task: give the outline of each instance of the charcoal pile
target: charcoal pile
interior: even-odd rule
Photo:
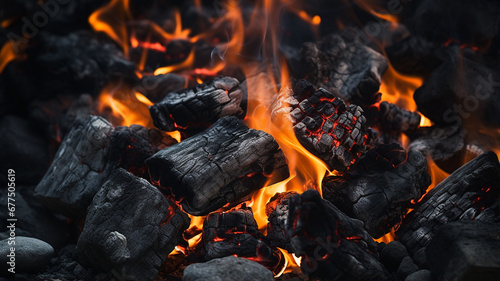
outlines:
[[[14,0],[3,4],[0,14],[0,181],[5,190],[0,195],[0,213],[5,214],[0,235],[0,278],[30,280],[135,280],[146,281],[243,280],[442,281],[496,281],[500,273],[500,51],[500,5],[494,1],[395,1],[173,0],[124,0],[26,1]]]

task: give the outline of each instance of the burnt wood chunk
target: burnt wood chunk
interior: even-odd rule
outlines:
[[[178,200],[182,200],[183,209],[187,212],[194,215],[205,215],[222,207],[228,203],[236,204],[251,192],[261,188],[266,184],[271,184],[286,179],[289,174],[285,156],[272,136],[262,131],[250,129],[244,125],[242,121],[235,117],[223,117],[204,132],[158,152],[146,161],[153,181],[166,188],[170,187],[172,192]]]
[[[226,212],[219,212],[211,213],[205,220],[203,226],[203,236],[202,240],[204,248],[204,256],[205,260],[209,260],[234,255],[240,257],[249,258],[256,261],[274,271],[279,264],[281,255],[278,249],[270,247],[266,241],[264,236],[260,233],[251,208],[243,206],[241,209],[233,210]]]
[[[231,256],[215,259],[208,262],[192,264],[186,267],[183,273],[183,281],[215,281],[228,280],[251,281],[271,281],[275,280],[272,272],[255,262],[242,258]]]
[[[379,53],[355,40],[344,38],[338,35],[333,34],[323,38],[319,43],[305,43],[302,48],[301,53],[301,63],[303,74],[301,77],[305,78],[312,82],[317,89],[321,87],[333,92],[335,88],[342,98],[348,102],[360,105],[369,105],[377,102],[380,98],[378,92],[381,82],[382,75],[388,67],[388,63],[385,57]]]
[[[353,105],[347,106],[342,99],[322,88],[316,91],[310,83],[304,80],[300,80],[291,87],[284,88],[275,104],[273,115],[288,115],[292,122],[294,131],[298,140],[306,149],[325,162],[330,169],[344,171],[352,164],[365,152],[367,144],[371,138],[371,131],[366,129],[366,118],[362,115],[363,111],[359,106]]]
[[[421,248],[426,246],[441,225],[450,222],[479,220],[500,222],[500,213],[495,205],[500,195],[500,166],[497,156],[491,151],[475,158],[457,170],[426,194],[418,207],[408,214],[396,234],[399,239],[407,248],[413,254]]]
[[[286,232],[286,228],[287,220],[289,212],[289,199],[293,196],[297,194],[296,192],[285,192],[283,193],[278,193],[272,197],[266,205],[266,213],[269,222],[267,226],[267,238],[271,245],[275,247],[279,247],[286,250],[290,253],[293,252],[293,248],[291,247],[289,238]]]
[[[83,216],[92,199],[116,164],[108,161],[108,148],[110,141],[110,136],[114,129],[109,122],[100,117],[90,116],[84,121],[78,120],[62,142],[50,167],[40,183],[35,187],[34,194],[43,204],[50,208],[67,216]]]
[[[456,126],[445,126],[443,127],[437,126],[431,127],[423,127],[410,134],[412,141],[409,147],[410,150],[416,150],[433,159],[438,166],[446,172],[451,173],[460,167],[461,163],[462,163],[467,149],[465,143],[465,131],[462,127]]]
[[[178,243],[182,237],[182,233],[189,225],[189,217],[162,195],[160,191],[145,180],[135,176],[120,168],[115,170],[93,199],[92,203],[88,210],[84,228],[78,240],[77,252],[81,260],[92,265],[98,269],[111,272],[120,280],[153,280],[165,259]]]
[[[166,131],[172,131],[186,128],[191,126],[196,127],[208,126],[223,116],[232,116],[243,117],[244,113],[240,106],[242,99],[243,92],[237,79],[229,77],[217,77],[213,81],[201,84],[193,88],[170,93],[160,102],[150,107],[150,112],[155,126],[160,129]]]
[[[407,152],[396,144],[382,145],[369,151],[345,174],[341,176],[326,177],[323,182],[323,196],[348,215],[364,222],[364,227],[374,238],[378,238],[389,232],[391,228],[398,224],[411,206],[411,200],[418,201],[425,192],[431,181],[428,170],[426,157],[419,152],[411,150]]]
[[[188,82],[186,77],[171,73],[156,75],[148,76],[144,76],[136,86],[135,89],[147,97],[151,101],[154,103],[160,102],[167,95],[172,92],[179,91],[185,88]]]
[[[475,221],[471,222],[454,222],[441,226],[426,248],[426,253],[431,271],[437,280],[458,280],[471,281],[478,280],[493,281],[497,280],[500,275],[500,225],[498,224]]]
[[[109,151],[109,158],[118,163],[120,168],[121,167],[137,176],[149,179],[149,175],[145,161],[148,158],[160,150],[177,143],[177,141],[168,135],[156,129],[148,129],[140,125],[132,125],[129,127],[119,126],[111,135],[111,139]]]
[[[303,194],[290,197],[287,230],[295,254],[302,257],[301,268],[306,275],[323,280],[387,280],[385,270],[378,260],[377,246],[375,241],[363,228],[363,222],[350,218],[328,201],[321,198],[320,194],[314,190],[307,190]]]
[[[399,132],[403,133],[416,130],[420,124],[421,116],[416,112],[412,112],[401,108],[394,104],[390,103],[383,101],[385,102],[380,103],[380,115],[379,120],[381,129],[385,132]]]

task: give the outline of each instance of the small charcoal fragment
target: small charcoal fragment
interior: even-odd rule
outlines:
[[[289,252],[293,252],[290,242],[289,238],[286,232],[286,228],[287,220],[289,212],[289,199],[293,196],[297,194],[296,192],[287,192],[283,193],[278,193],[274,195],[266,205],[266,213],[269,222],[267,226],[267,238],[270,242],[272,246],[279,247],[288,251]]]
[[[170,93],[160,102],[150,107],[150,112],[155,126],[160,129],[166,131],[182,130],[188,127],[207,127],[222,117],[227,116],[232,116],[243,117],[244,112],[240,106],[243,94],[237,79],[228,77],[217,77],[213,81],[198,85],[194,88]]]

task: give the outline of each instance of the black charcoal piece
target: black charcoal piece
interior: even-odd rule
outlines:
[[[185,88],[188,82],[186,77],[171,73],[152,76],[144,76],[135,88],[138,91],[147,97],[151,101],[154,103],[160,102],[168,93],[179,91]]]
[[[110,140],[110,136],[114,129],[109,122],[100,117],[90,116],[86,119],[77,121],[71,130],[66,136],[60,146],[50,167],[41,181],[36,187],[33,194],[45,205],[50,208],[67,216],[83,216],[92,199],[110,172],[117,165],[107,160],[108,148]]]
[[[265,132],[251,129],[244,125],[242,121],[235,117],[223,117],[204,132],[158,152],[146,161],[153,181],[159,183],[162,187],[169,188],[178,200],[182,200],[183,209],[187,212],[194,215],[205,215],[222,207],[228,203],[235,204],[253,191],[262,188],[266,184],[270,184],[286,179],[288,175],[288,169],[284,155],[274,138]]]
[[[267,226],[267,238],[272,246],[281,248],[286,250],[290,253],[293,252],[290,242],[289,238],[286,232],[286,227],[289,210],[289,199],[293,196],[297,194],[296,192],[286,192],[282,193],[278,193],[272,197],[266,205],[266,213],[269,222]]]
[[[394,104],[390,103],[383,101],[385,102],[380,103],[380,115],[379,120],[381,129],[385,132],[399,132],[403,133],[416,130],[420,124],[421,116],[416,112],[412,112],[401,108]]]
[[[251,281],[273,281],[274,279],[273,273],[264,267],[253,261],[242,258],[231,256],[215,259],[208,262],[192,264],[186,267],[183,273],[183,281],[215,281],[228,280]]]
[[[385,246],[380,252],[380,261],[384,264],[386,268],[392,272],[396,272],[398,269],[401,263],[404,258],[409,256],[408,252],[406,248],[403,244],[398,241],[392,241]]]
[[[150,112],[155,126],[160,129],[166,131],[174,131],[192,126],[194,127],[207,126],[213,123],[223,116],[232,116],[243,117],[244,113],[240,106],[243,94],[237,79],[229,77],[217,77],[213,81],[201,84],[193,88],[170,93],[160,102],[150,107]]]
[[[421,128],[409,135],[412,139],[409,148],[411,150],[416,150],[431,158],[440,168],[449,173],[451,173],[460,167],[460,166],[464,161],[464,157],[467,149],[465,143],[465,131],[462,127],[456,126],[435,126]]]
[[[415,254],[420,248],[425,247],[434,235],[440,226],[449,222],[480,220],[498,222],[500,221],[500,214],[497,210],[490,210],[490,208],[495,208],[495,203],[500,195],[500,166],[497,156],[492,152],[488,152],[475,158],[454,172],[439,184],[426,194],[418,206],[405,217],[400,228],[396,233],[399,241],[403,243],[411,254]],[[481,214],[490,212],[489,215],[482,217]]]
[[[259,233],[258,226],[253,216],[252,208],[242,207],[241,209],[233,210],[226,212],[215,212],[210,214],[205,220],[203,227],[203,236],[202,241],[204,248],[204,259],[209,260],[234,255],[241,257],[252,259],[272,270],[276,270],[280,262],[281,255],[278,249],[270,247],[262,234]]]
[[[324,88],[331,91],[337,90],[341,97],[348,102],[360,105],[369,105],[377,102],[380,98],[378,92],[381,82],[381,78],[388,66],[387,60],[384,56],[370,48],[356,41],[352,41],[337,35],[332,34],[323,38],[321,42],[317,43],[305,43],[302,48],[301,55],[301,77],[307,79],[313,83],[316,88]]]
[[[486,281],[496,281],[500,275],[500,224],[477,222],[456,222],[447,224],[440,227],[426,248],[426,252],[431,272],[436,280],[450,280],[473,281],[477,280]]]
[[[80,258],[84,263],[89,263],[99,270],[110,271],[120,280],[153,280],[165,259],[178,243],[182,237],[182,233],[189,225],[190,220],[188,216],[162,195],[160,191],[144,179],[135,176],[118,167],[111,175],[96,195],[88,209],[84,228],[78,240],[77,251]]]
[[[363,115],[363,111],[359,106],[353,105],[347,106],[342,99],[322,88],[316,91],[310,83],[304,80],[300,80],[291,87],[287,87],[281,92],[274,106],[273,116],[283,115],[291,120],[295,134],[299,142],[308,150],[326,163],[329,168],[333,170],[344,171],[351,165],[365,152],[372,137],[372,131],[366,129],[366,119]]]
[[[111,141],[109,151],[109,157],[114,162],[118,162],[119,166],[123,168],[137,176],[149,178],[149,174],[145,162],[145,160],[160,150],[177,143],[177,141],[168,135],[165,134],[156,129],[148,129],[140,125],[132,125],[129,127],[117,127],[115,131],[111,134]]]
[[[395,225],[401,222],[401,218],[408,212],[412,200],[418,201],[432,181],[428,173],[427,160],[420,152],[411,150],[408,154],[397,144],[382,145],[369,151],[348,170],[346,174],[339,176],[326,177],[323,182],[323,196],[347,214],[364,222],[365,229],[374,237],[378,238],[389,232]]]
[[[404,257],[397,271],[397,275],[400,279],[401,280],[405,280],[407,276],[408,276],[413,273],[418,271],[419,270],[418,266],[414,263],[411,257],[407,256],[405,257]]]
[[[363,228],[363,223],[346,215],[329,202],[321,198],[320,194],[314,190],[307,190],[303,194],[290,197],[287,232],[296,255],[302,257],[301,266],[302,271],[312,277],[322,280],[387,280],[385,270],[378,260],[377,245],[373,239]]]

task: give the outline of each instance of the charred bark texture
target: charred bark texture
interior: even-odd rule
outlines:
[[[266,213],[269,222],[267,226],[267,238],[272,246],[281,248],[286,250],[291,253],[293,249],[290,244],[290,240],[286,232],[286,228],[289,211],[289,199],[293,196],[298,194],[295,192],[287,192],[283,193],[278,193],[272,197],[266,205]]]
[[[280,262],[281,255],[278,249],[269,246],[264,236],[259,233],[258,227],[253,215],[251,208],[244,207],[240,209],[222,213],[212,213],[206,219],[203,226],[203,238],[204,254],[205,260],[209,260],[234,255],[241,257],[250,258],[272,270],[275,271]]]
[[[431,182],[428,170],[426,158],[420,152],[411,150],[408,154],[398,145],[383,145],[371,150],[366,154],[343,176],[326,178],[323,182],[323,196],[348,215],[364,222],[364,227],[374,238],[378,238],[389,232],[391,228],[400,223],[402,218],[411,206],[411,201],[420,199]]]
[[[150,112],[155,126],[160,129],[166,131],[185,129],[190,126],[195,127],[200,127],[208,126],[222,117],[227,116],[232,116],[243,117],[244,113],[240,106],[242,99],[242,90],[237,79],[228,77],[219,77],[210,82],[198,85],[194,88],[168,94],[161,102],[150,107]]]
[[[110,123],[100,117],[90,116],[85,121],[79,120],[73,127],[61,144],[57,153],[49,169],[39,184],[35,187],[34,194],[38,199],[48,207],[67,216],[80,216],[84,215],[87,208],[99,188],[117,163],[111,163],[108,159],[108,148],[110,141],[110,136],[114,129]]]
[[[136,177],[120,168],[115,170],[93,199],[92,203],[88,210],[84,228],[78,240],[77,251],[82,260],[101,270],[110,271],[120,280],[153,280],[170,252],[174,249],[182,237],[182,232],[189,226],[190,218],[179,209],[146,180]]]
[[[372,132],[366,129],[366,118],[362,115],[363,111],[359,106],[353,105],[347,106],[342,99],[321,88],[317,92],[310,83],[301,79],[290,88],[284,88],[275,104],[274,117],[281,115],[288,115],[292,122],[295,134],[300,143],[308,150],[326,163],[330,169],[344,171],[352,164],[365,152],[367,144],[372,137]]]
[[[205,215],[222,207],[228,203],[235,204],[255,190],[262,188],[266,183],[284,180],[288,175],[288,169],[284,155],[277,143],[272,136],[262,131],[250,129],[235,117],[223,117],[203,133],[187,139],[177,144],[162,150],[146,160],[152,179],[164,187],[170,187],[172,192],[182,203],[183,209],[192,215]]]
[[[426,246],[441,225],[450,222],[480,220],[500,222],[500,213],[495,205],[500,195],[500,166],[497,156],[491,151],[475,158],[454,172],[425,195],[419,206],[405,217],[401,226],[396,235],[412,254],[421,248]]]
[[[377,248],[374,240],[363,228],[362,222],[347,216],[329,202],[321,198],[318,192],[314,190],[308,190],[301,194],[290,198],[287,231],[296,254],[302,257],[301,268],[307,275],[324,280],[387,280],[385,270],[378,260]]]
[[[390,132],[404,133],[414,131],[419,127],[421,118],[417,112],[412,112],[401,108],[394,104],[390,103],[383,101],[385,102],[380,103],[380,115],[379,120],[381,129],[385,132],[389,133]]]
[[[350,40],[341,36],[333,34],[325,37],[318,43],[305,43],[302,48],[301,55],[301,64],[304,77],[313,83],[316,88],[322,87],[332,92],[337,90],[341,97],[348,102],[360,105],[369,105],[377,102],[380,98],[378,92],[381,82],[381,77],[387,68],[388,64],[384,56],[370,48],[354,40]]]
[[[112,133],[109,151],[109,157],[114,162],[119,163],[119,166],[132,173],[137,176],[149,179],[149,174],[145,160],[160,150],[177,143],[177,141],[171,137],[165,134],[162,134],[158,129],[148,129],[139,125],[133,125],[129,127],[117,127],[115,132]]]

